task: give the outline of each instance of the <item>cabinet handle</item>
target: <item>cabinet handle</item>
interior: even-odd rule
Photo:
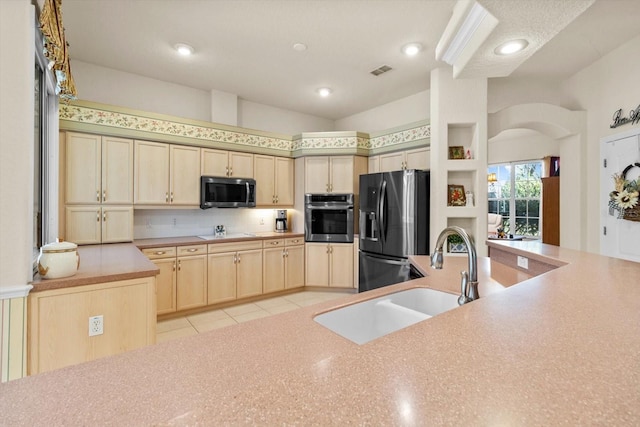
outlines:
[[[299,241],[300,240],[296,239],[291,242],[293,243],[298,243]]]
[[[229,176],[233,176],[233,171],[232,166],[229,170]]]
[[[176,263],[174,260],[173,265],[172,271],[176,271]]]
[[[329,192],[329,184],[326,184],[326,191]]]
[[[269,244],[274,245],[278,245],[279,243],[279,241],[273,241]]]
[[[105,223],[107,219],[106,212],[103,212],[103,220]]]
[[[182,261],[178,260],[178,271],[182,270],[181,269],[181,262]]]
[[[238,253],[237,260],[238,265],[241,261],[241,258],[239,254]]]
[[[163,255],[167,252],[165,251],[158,251],[154,252],[154,255]]]
[[[100,191],[98,190],[96,190],[96,198],[99,203],[100,201]]]
[[[233,259],[233,263],[236,264],[237,262],[237,255],[234,255]]]
[[[282,257],[285,258],[286,256],[286,252],[283,248],[282,255]]]
[[[276,204],[274,203],[276,203],[275,200],[275,195],[272,195],[272,203]]]
[[[286,251],[286,257],[288,257],[289,256],[288,249]]]
[[[97,222],[100,222],[100,211],[97,211],[97,218],[96,216]]]
[[[173,192],[169,193],[171,194],[170,197],[170,202],[173,203],[174,197]]]
[[[103,202],[106,202],[106,190],[103,190],[103,194],[102,199],[103,197]]]
[[[199,250],[196,248],[191,248],[186,251],[188,252],[196,252]]]
[[[169,201],[169,196],[168,192],[165,192],[165,202],[168,203]]]
[[[225,174],[228,178],[229,174],[229,170],[228,166],[226,167],[225,168]]]
[[[279,198],[277,194],[276,196],[275,201],[277,204],[279,202]]]

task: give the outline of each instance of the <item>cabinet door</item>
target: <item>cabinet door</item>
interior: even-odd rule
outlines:
[[[329,158],[325,156],[321,156],[317,157],[305,157],[305,193],[325,193],[329,192]]]
[[[329,245],[325,243],[307,243],[305,246],[305,280],[306,286],[329,286]]]
[[[103,206],[102,211],[102,235],[101,237],[102,243],[129,242],[133,241],[133,207]]]
[[[288,289],[302,287],[305,285],[304,267],[305,263],[304,256],[304,245],[292,246],[286,247],[285,268],[285,288]]]
[[[100,206],[67,206],[65,209],[65,240],[78,244],[97,244],[101,243],[101,231],[102,215]]]
[[[176,205],[189,205],[198,206],[200,203],[200,148],[194,147],[171,145],[170,148],[170,203]]]
[[[169,145],[166,144],[135,140],[134,145],[135,154],[134,157],[134,204],[160,205],[169,203]]]
[[[331,179],[330,180],[330,192],[335,193],[354,193],[354,161],[353,156],[339,156],[337,157],[331,157],[330,168]]]
[[[391,153],[380,155],[380,172],[387,172],[401,170],[404,168],[405,157],[403,152],[397,152],[395,153]]]
[[[157,315],[159,315],[176,311],[176,258],[167,258],[165,259],[158,259],[151,261],[159,268],[160,272],[156,277]]]
[[[112,204],[133,204],[133,158],[134,150],[133,145],[133,140],[120,138],[106,137],[102,137],[102,202]]]
[[[262,250],[252,250],[248,251],[242,251],[237,253],[237,296],[239,298],[263,294],[262,293],[263,289],[262,258]]]
[[[254,175],[256,182],[257,189],[256,200],[257,205],[266,206],[270,206],[275,204],[275,182],[274,178],[275,174],[275,160],[273,156],[255,155],[254,158]]]
[[[212,304],[227,301],[231,301],[236,299],[236,252],[213,254],[208,255],[208,304]]]
[[[428,148],[424,147],[424,148],[409,150],[405,151],[406,162],[406,169],[413,169],[430,170],[430,152]]]
[[[368,173],[376,173],[380,172],[380,156],[373,156],[368,158]]]
[[[65,192],[65,199],[67,204],[98,204],[101,200],[101,136],[73,133],[67,133],[66,139]]]
[[[330,244],[330,271],[329,286],[342,287],[353,287],[354,282],[353,265],[353,244]]]
[[[208,176],[224,177],[228,175],[228,152],[223,150],[206,149],[202,149],[201,156],[201,175]]]
[[[229,157],[228,161],[229,167],[229,176],[237,178],[254,178],[254,155],[249,153],[233,152],[229,152]]]
[[[277,157],[275,159],[275,186],[276,204],[280,206],[293,206],[294,202],[294,163],[293,159]]]
[[[279,248],[269,248],[263,250],[263,293],[278,291],[285,289],[285,250],[284,246]]]
[[[176,306],[178,310],[187,309],[207,305],[207,256],[204,255],[189,257],[178,257],[177,276]]]

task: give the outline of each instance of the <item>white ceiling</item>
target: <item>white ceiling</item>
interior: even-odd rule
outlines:
[[[242,99],[331,119],[338,119],[429,89],[431,69],[446,65],[435,60],[435,48],[452,14],[455,0],[63,0],[63,17],[72,60],[77,60],[207,91],[213,89],[236,94]],[[516,77],[540,76],[566,78],[616,47],[640,33],[640,0],[597,0],[594,4],[522,64],[511,76]],[[504,24],[513,16],[522,19],[522,8],[509,8],[515,0],[479,0],[486,3]],[[592,0],[516,0],[532,9],[541,8],[546,16],[553,16],[554,8],[570,14],[561,4],[566,1],[584,3]],[[408,42],[420,42],[424,47],[423,53],[413,58],[404,57],[399,49]],[[172,48],[179,41],[195,47],[196,54],[188,58],[179,57]],[[330,86],[334,92],[330,98],[319,98],[314,91],[321,86]],[[390,65],[394,70],[376,77],[369,72],[383,65]],[[291,45],[300,42],[309,46],[305,52],[295,51]],[[537,31],[544,33],[546,28],[527,28],[527,32],[535,40]],[[509,31],[518,32],[514,25],[502,25]]]

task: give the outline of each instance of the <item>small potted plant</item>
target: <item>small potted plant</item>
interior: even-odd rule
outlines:
[[[467,247],[463,240],[460,236],[456,234],[452,234],[447,237],[448,247],[448,253],[467,253]]]

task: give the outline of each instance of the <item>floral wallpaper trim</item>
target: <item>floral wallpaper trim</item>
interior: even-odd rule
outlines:
[[[429,124],[418,127],[371,138],[369,140],[368,149],[375,149],[383,147],[387,147],[395,145],[414,141],[431,137],[431,128]]]
[[[60,120],[119,128],[165,135],[197,139],[203,141],[224,143],[247,147],[254,147],[284,151],[288,154],[294,151],[302,151],[308,149],[347,149],[368,150],[377,149],[430,138],[431,134],[431,126],[427,124],[371,138],[357,135],[352,136],[304,137],[293,140],[257,135],[183,123],[81,106],[61,104],[59,115]]]
[[[92,124],[153,133],[197,139],[206,141],[272,149],[290,152],[293,144],[291,140],[268,137],[207,127],[156,119],[133,115],[78,106],[60,104],[59,119],[82,123]]]

